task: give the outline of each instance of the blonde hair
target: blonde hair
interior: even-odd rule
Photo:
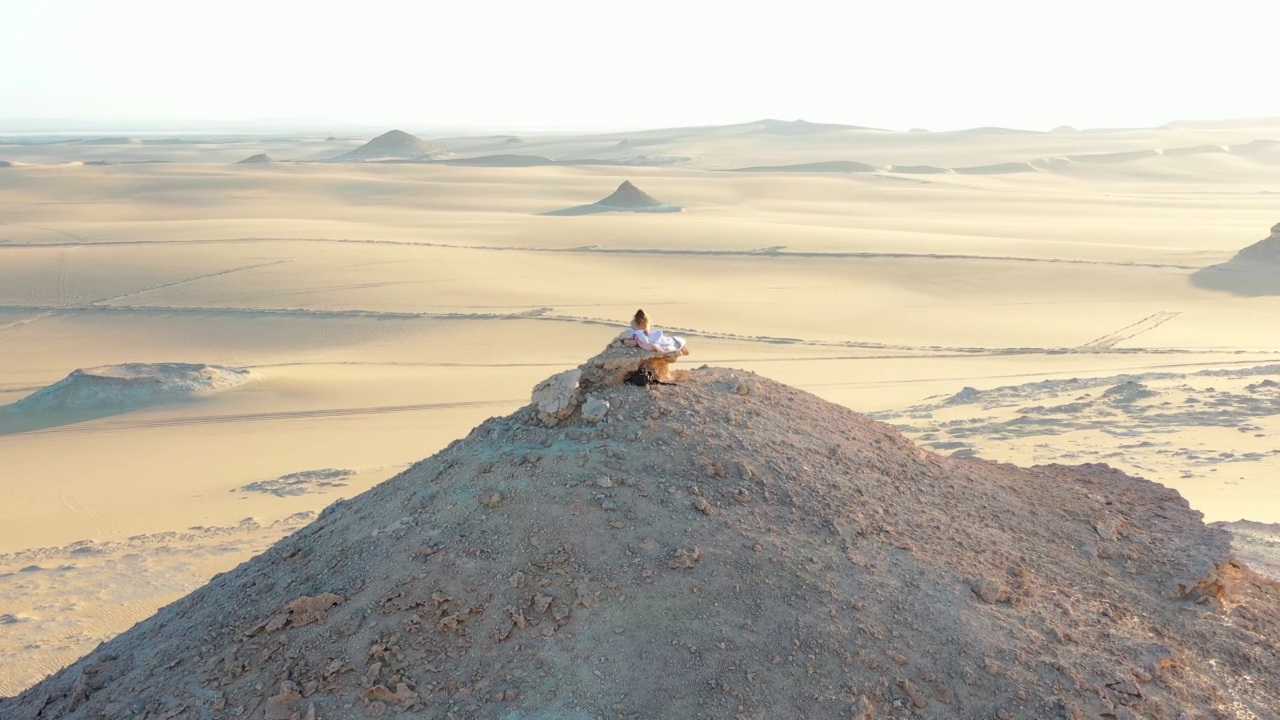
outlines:
[[[640,309],[636,311],[631,324],[633,328],[647,330],[649,329],[649,319],[643,309]]]

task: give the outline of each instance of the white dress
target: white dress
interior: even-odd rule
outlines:
[[[642,349],[657,352],[675,352],[681,350],[685,344],[685,340],[677,336],[665,336],[661,330],[644,330],[631,328],[632,337]]]

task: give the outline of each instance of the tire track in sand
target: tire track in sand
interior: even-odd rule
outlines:
[[[1107,350],[1112,348],[1118,343],[1149,331],[1180,315],[1180,312],[1160,311],[1111,333],[1079,346],[1077,350]]]

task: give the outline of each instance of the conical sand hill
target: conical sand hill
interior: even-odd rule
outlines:
[[[1229,560],[1227,533],[1206,527],[1175,491],[1098,465],[1021,468],[972,458],[944,458],[920,449],[887,426],[778,382],[714,367],[665,373],[676,384],[640,388],[621,381],[642,360],[665,367],[674,357],[652,357],[615,340],[604,354],[536,386],[535,403],[506,417],[490,419],[439,453],[357,498],[331,506],[313,524],[130,630],[14,700],[0,700],[2,718],[283,718],[436,717],[479,718],[1186,718],[1275,717],[1280,710],[1280,590]]]
[[[371,140],[362,146],[332,158],[332,162],[360,162],[384,160],[403,160],[430,159],[440,154],[439,148],[411,134],[398,130],[392,130]]]
[[[609,196],[597,202],[596,205],[609,208],[633,210],[672,207],[667,204],[657,200],[626,180]]]

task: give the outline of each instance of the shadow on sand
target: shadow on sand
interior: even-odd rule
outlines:
[[[574,216],[613,212],[648,213],[661,213],[680,212],[683,208],[672,205],[664,205],[642,208],[629,208],[613,207],[597,204],[589,204],[541,213],[539,214],[545,216]]]
[[[1242,249],[1230,261],[1204,268],[1194,273],[1191,278],[1194,285],[1205,289],[1228,292],[1238,295],[1250,297],[1280,295],[1280,222],[1271,228],[1271,233],[1268,237]]]
[[[142,407],[123,407],[73,411],[28,411],[11,405],[0,407],[0,437],[41,431],[59,427],[84,423],[128,413]]]
[[[1280,294],[1280,265],[1275,265],[1245,260],[1234,259],[1225,263],[1204,268],[1192,274],[1191,281],[1195,286],[1205,289],[1230,293],[1248,297],[1275,296]]]

